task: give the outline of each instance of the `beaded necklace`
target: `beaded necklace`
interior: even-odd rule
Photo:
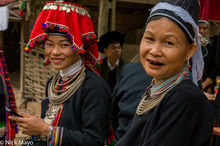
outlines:
[[[61,79],[59,74],[58,74],[55,76],[53,78],[50,84],[49,85],[48,90],[49,88],[48,93],[49,99],[51,104],[56,105],[62,104],[63,103],[70,98],[71,95],[75,93],[80,86],[84,80],[85,76],[85,67],[83,66],[81,70],[73,77],[74,79],[68,84],[64,86],[61,86],[61,88],[59,91],[57,88],[59,80]],[[59,84],[61,84],[60,82]]]
[[[187,66],[185,66],[182,70],[181,72],[174,76],[166,80],[160,82],[154,85],[152,81],[152,83],[147,89],[142,97],[142,99],[139,104],[136,111],[137,115],[142,115],[146,113],[150,110],[157,106],[166,94],[169,91],[174,87],[179,84],[182,80],[187,78],[189,71]]]

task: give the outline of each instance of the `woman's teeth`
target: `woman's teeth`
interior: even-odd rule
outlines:
[[[159,62],[148,60],[150,64],[157,65],[165,65]]]

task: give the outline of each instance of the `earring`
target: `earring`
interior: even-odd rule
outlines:
[[[44,59],[43,66],[46,67],[50,62],[49,57],[47,56],[45,56],[45,61]]]

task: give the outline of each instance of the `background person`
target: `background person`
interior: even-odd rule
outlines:
[[[121,70],[125,63],[124,62],[121,58],[122,48],[124,42],[124,38],[120,32],[113,31],[105,33],[101,36],[98,42],[98,46],[99,52],[103,53],[107,56],[103,59],[103,63],[102,64],[98,66],[99,73],[110,86],[113,91],[113,89],[114,87],[119,78]]]
[[[120,78],[116,84],[112,94],[113,102],[113,107],[112,120],[115,137],[117,141],[125,134],[128,127],[129,123],[136,111],[136,109],[141,99],[141,96],[144,92],[146,88],[150,85],[152,78],[153,77],[148,76],[145,71],[141,63],[127,63],[122,69],[120,76]]]
[[[216,76],[220,76],[220,34],[219,32],[217,39],[217,52],[216,50],[217,54],[216,52],[215,65],[214,71],[216,74]],[[217,93],[216,98],[214,102],[214,107],[216,122],[217,126],[220,127],[220,89],[218,89],[218,95]],[[215,143],[214,145],[216,146],[220,145],[220,137],[218,136],[216,136]]]
[[[215,80],[216,76],[214,72],[214,67],[216,51],[214,47],[212,46],[207,38],[208,33],[209,23],[207,21],[203,20],[199,20],[198,23],[199,29],[199,33],[202,35],[200,39],[202,47],[202,51],[204,60],[204,69],[202,79],[202,89],[207,92],[211,94],[215,93],[214,92]]]
[[[146,24],[145,31],[140,44],[140,60],[147,74],[153,77],[151,85],[147,87],[137,108],[136,113],[133,118],[126,133],[116,144],[118,146],[123,146],[127,145],[132,146],[145,146],[149,145],[156,146],[194,146],[209,145],[210,139],[212,135],[213,115],[212,106],[199,88],[195,85],[202,76],[201,72],[203,71],[203,59],[198,36],[199,32],[197,24],[199,11],[199,0],[188,0],[184,1],[180,0],[161,0],[152,10]],[[192,71],[193,83],[189,76],[188,61],[192,57]]]
[[[88,13],[87,8],[73,3],[49,1],[44,7],[37,19],[28,44],[25,50],[29,51],[41,44],[43,44],[45,48],[45,54],[47,58],[46,64],[51,62],[53,68],[58,69],[58,73],[48,80],[46,88],[46,98],[42,101],[41,108],[41,118],[28,114],[23,114],[24,118],[10,117],[13,120],[17,121],[18,125],[22,128],[24,134],[31,135],[35,145],[42,146],[46,145],[79,146],[103,146],[109,122],[111,101],[110,96],[110,88],[101,77],[97,74],[95,66],[96,61],[100,61],[97,49],[95,35],[92,22]]]

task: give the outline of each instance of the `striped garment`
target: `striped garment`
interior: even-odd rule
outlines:
[[[6,107],[10,109],[15,112],[16,112],[16,105],[14,93],[12,87],[12,86],[9,75],[5,58],[3,52],[2,48],[0,48],[0,76],[3,83],[5,96],[5,107]],[[10,113],[6,112],[6,139],[7,141],[12,140],[14,139],[15,135],[18,131],[17,126],[15,122],[8,119],[9,114]],[[12,144],[6,144],[9,146]]]
[[[177,81],[182,80],[188,78],[189,72],[188,66],[185,66],[182,70],[181,72],[174,76],[166,80],[161,81],[154,85],[153,80],[151,84],[147,89],[145,93],[145,94],[149,92],[149,95],[152,97],[156,96],[154,95],[159,95],[163,93],[168,90],[174,86],[175,86]]]

